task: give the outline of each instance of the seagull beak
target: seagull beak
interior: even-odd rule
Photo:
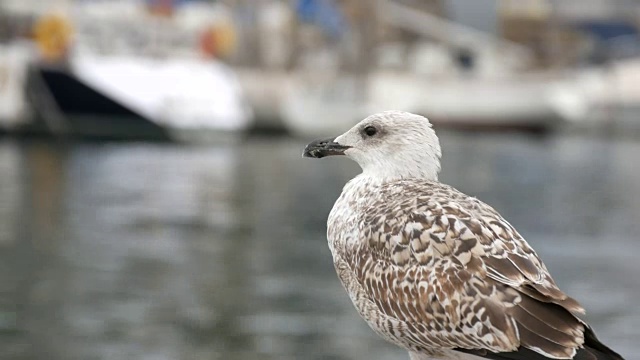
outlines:
[[[327,156],[339,155],[343,155],[346,150],[350,148],[349,146],[342,145],[334,141],[334,138],[330,138],[328,139],[316,140],[308,144],[305,148],[303,153],[303,157],[317,158],[321,158]]]

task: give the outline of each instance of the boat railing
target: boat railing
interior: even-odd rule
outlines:
[[[389,0],[379,0],[377,11],[380,19],[390,25],[407,30],[429,37],[442,43],[458,48],[474,49],[480,47],[485,48],[489,47],[509,55],[523,66],[530,64],[533,58],[531,51],[526,47],[516,43],[473,28],[468,26],[444,19],[433,14],[423,11]]]

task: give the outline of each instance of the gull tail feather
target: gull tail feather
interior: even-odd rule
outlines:
[[[578,351],[576,355],[573,359],[576,360],[624,360],[623,357],[599,341],[592,329],[585,325],[585,330],[584,337],[585,341],[583,345],[584,347]]]
[[[585,341],[582,348],[578,350],[572,360],[624,360],[623,357],[599,341],[592,329],[586,325],[584,336]],[[488,359],[495,360],[548,360],[551,359],[539,353],[529,349],[522,347],[516,351],[500,353],[496,353],[485,350],[455,349],[458,351]]]

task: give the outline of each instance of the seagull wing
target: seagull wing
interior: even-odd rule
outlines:
[[[408,184],[381,189],[375,211],[365,211],[359,223],[360,245],[357,250],[345,254],[345,259],[369,300],[385,315],[397,321],[397,328],[384,331],[391,340],[413,349],[448,348],[496,359],[499,353],[505,359],[577,359],[587,346],[594,347],[610,357],[592,357],[592,359],[622,359],[599,342],[585,323],[574,314],[585,312],[578,303],[560,290],[535,252],[512,226],[491,207],[450,187],[438,183]],[[394,338],[395,333],[403,334]]]

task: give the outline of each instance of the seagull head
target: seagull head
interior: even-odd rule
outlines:
[[[368,116],[346,132],[338,137],[313,141],[304,150],[303,157],[319,158],[335,155],[345,155],[357,162],[363,170],[364,174],[372,177],[385,179],[422,178],[428,180],[436,180],[440,169],[441,150],[438,138],[429,121],[423,116],[401,111],[387,111]]]

